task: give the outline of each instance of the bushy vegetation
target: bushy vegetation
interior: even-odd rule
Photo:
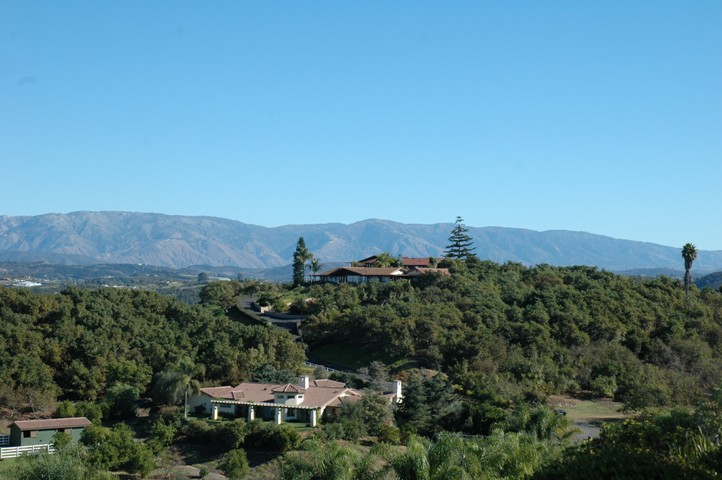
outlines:
[[[36,480],[40,479],[59,480],[112,480],[118,478],[106,470],[90,464],[87,459],[87,451],[81,446],[76,445],[66,447],[51,455],[46,453],[34,455],[25,455],[19,458],[11,468],[4,472],[2,478],[9,480]]]
[[[240,480],[246,477],[250,470],[247,458],[245,452],[242,450],[233,450],[225,454],[221,464],[221,469],[230,480]]]
[[[204,289],[204,305],[191,305],[148,291],[108,288],[93,290],[70,288],[57,295],[43,294],[36,295],[24,290],[0,288],[0,405],[16,410],[27,409],[39,410],[51,405],[58,394],[73,400],[94,400],[106,396],[111,416],[133,416],[135,400],[151,393],[179,403],[185,388],[192,381],[221,384],[236,383],[250,378],[254,370],[269,366],[278,370],[295,370],[305,357],[302,347],[285,331],[265,326],[248,326],[234,320],[225,313],[227,292],[217,292],[218,287],[232,282],[215,282]],[[166,389],[164,393],[152,392],[154,380]],[[230,294],[237,294],[233,287]]]
[[[553,267],[546,265],[527,267],[517,263],[498,264],[470,257],[465,261],[447,261],[453,276],[426,275],[415,286],[405,282],[362,285],[318,285],[311,288],[316,310],[305,326],[305,339],[312,348],[332,343],[347,349],[370,349],[389,363],[408,359],[423,367],[444,372],[465,397],[504,409],[519,402],[537,401],[552,393],[586,391],[624,401],[631,410],[654,406],[690,405],[722,383],[722,293],[709,289],[699,291],[692,285],[688,302],[682,282],[664,277],[649,279],[624,277],[590,267]]]
[[[61,396],[55,416],[88,416],[95,425],[86,429],[80,447],[58,439],[59,454],[52,458],[45,455],[19,460],[16,478],[32,478],[41,469],[70,472],[71,478],[104,478],[112,470],[147,476],[168,446],[184,443],[213,452],[216,467],[239,479],[248,474],[248,451],[280,456],[282,478],[319,479],[574,478],[600,471],[605,478],[711,478],[722,469],[722,393],[722,293],[690,286],[687,299],[683,282],[669,278],[645,279],[619,276],[590,267],[527,267],[513,262],[501,265],[469,258],[443,262],[453,275],[428,274],[413,283],[355,285],[267,286],[254,282],[214,282],[204,286],[197,306],[146,291],[115,289],[81,290],[73,287],[55,295],[0,288],[0,406],[16,410],[47,410]],[[184,418],[176,404],[202,384],[233,384],[244,380],[290,382],[304,357],[303,346],[283,330],[242,324],[233,313],[238,296],[253,293],[273,303],[289,304],[310,315],[302,331],[312,349],[328,345],[367,355],[368,383],[342,373],[335,376],[366,390],[359,401],[342,403],[340,414],[303,438],[292,426],[239,419],[216,422]],[[605,426],[599,439],[570,447],[574,426],[543,403],[549,393],[581,393],[623,401],[628,410],[648,412],[618,425]],[[122,421],[134,416],[140,399],[148,395],[158,411],[135,433]],[[404,379],[404,403],[392,407],[380,393],[396,375]],[[101,420],[121,422],[109,429]]]
[[[627,420],[620,424],[606,424],[602,430],[600,437],[564,451],[563,456],[539,471],[534,478],[543,479],[555,479],[559,478],[576,479],[588,478],[588,473],[593,472],[600,477],[612,479],[642,478],[649,479],[679,478],[684,479],[707,479],[718,478],[722,468],[722,389],[718,389],[711,397],[701,400],[693,410],[674,409],[667,413],[655,415],[643,415],[638,418]]]

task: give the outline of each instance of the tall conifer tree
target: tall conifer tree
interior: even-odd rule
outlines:
[[[468,234],[468,228],[464,225],[462,217],[458,216],[456,218],[455,225],[451,232],[449,239],[450,244],[446,248],[444,253],[445,257],[453,259],[465,259],[470,256],[474,255],[473,239]]]
[[[305,244],[304,238],[300,237],[293,255],[293,285],[298,286],[303,284],[305,280],[305,267],[306,263],[312,256]]]

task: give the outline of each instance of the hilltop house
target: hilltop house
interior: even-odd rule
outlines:
[[[401,278],[406,274],[406,270],[400,267],[340,267],[315,275],[321,282],[337,283],[366,283],[374,281],[378,281],[384,283]]]
[[[401,257],[401,266],[407,268],[415,267],[424,268],[433,268],[443,259],[439,257]],[[371,267],[377,266],[379,255],[375,255],[353,262],[356,266]]]
[[[352,263],[357,266],[339,267],[313,276],[318,281],[332,283],[366,283],[377,282],[386,283],[394,280],[403,279],[412,280],[426,273],[439,273],[443,275],[450,275],[447,268],[436,268],[432,266],[442,259],[430,258],[401,257],[402,267],[376,267],[378,256],[372,256]]]
[[[303,376],[298,384],[279,384],[244,382],[234,387],[228,386],[201,388],[200,392],[190,396],[188,406],[196,411],[210,414],[212,419],[217,419],[221,414],[236,417],[243,416],[249,421],[259,418],[273,420],[278,424],[287,421],[304,422],[314,428],[321,416],[332,417],[337,414],[342,402],[361,398],[362,392],[346,387],[343,383],[331,380],[310,380],[308,376]],[[401,382],[397,381],[394,385],[394,391],[386,395],[390,402],[399,402],[401,398]]]

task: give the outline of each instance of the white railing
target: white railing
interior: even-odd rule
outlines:
[[[42,444],[40,445],[35,445],[19,447],[10,447],[0,448],[0,460],[4,459],[15,458],[20,456],[24,454],[31,454],[42,453],[46,452],[51,454],[56,452],[52,445],[48,444]]]
[[[8,435],[0,435],[0,447],[4,446],[8,446],[10,443],[10,436]]]

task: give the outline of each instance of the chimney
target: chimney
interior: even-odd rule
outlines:
[[[304,389],[308,389],[310,384],[310,379],[308,375],[304,375],[304,376],[299,377],[299,386],[303,387]]]
[[[394,388],[394,393],[396,397],[395,401],[397,402],[397,403],[401,401],[402,397],[402,382],[399,380],[395,380],[394,382],[393,380]]]

